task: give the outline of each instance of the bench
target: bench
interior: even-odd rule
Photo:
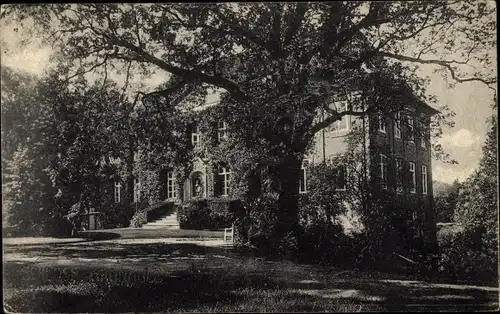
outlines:
[[[224,228],[224,242],[227,242],[228,238],[230,238],[232,244],[234,241],[234,224],[232,224],[231,227],[227,228]]]

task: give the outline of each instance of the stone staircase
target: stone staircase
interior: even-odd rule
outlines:
[[[147,223],[142,226],[143,229],[180,229],[179,224],[177,220],[177,212],[175,209],[174,211],[159,218],[153,221],[151,221]]]

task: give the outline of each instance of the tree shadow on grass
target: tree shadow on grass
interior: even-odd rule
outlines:
[[[57,244],[33,246],[25,247],[5,248],[4,253],[14,253],[29,258],[37,258],[40,260],[49,260],[61,257],[66,258],[107,259],[137,259],[143,261],[159,261],[169,257],[191,257],[195,255],[202,255],[225,254],[230,250],[222,247],[211,247],[188,243],[148,244],[126,244],[111,242],[100,242],[88,243],[82,244]]]
[[[161,244],[124,244],[109,242],[101,242],[88,245],[59,244],[44,248],[20,248],[15,251],[27,256],[37,256],[47,260],[63,257],[70,259],[92,259],[96,262],[84,262],[75,267],[62,267],[55,264],[39,268],[24,264],[8,263],[4,265],[5,287],[10,291],[5,300],[16,312],[119,312],[142,311],[147,312],[186,311],[278,311],[357,311],[359,306],[367,310],[460,310],[494,309],[498,304],[498,290],[453,286],[436,285],[422,282],[363,277],[359,272],[357,278],[336,277],[331,273],[325,273],[318,267],[299,265],[287,262],[274,262],[248,257],[243,257],[219,247],[207,247],[189,243]],[[101,267],[106,258],[124,261],[107,268]],[[144,269],[148,266],[159,265],[163,268],[158,271]],[[129,261],[145,261],[145,264],[134,264]]]
[[[204,270],[194,269],[173,272],[169,275],[149,274],[142,272],[111,270],[90,272],[84,269],[74,269],[70,272],[54,267],[38,277],[43,277],[44,281],[33,285],[36,275],[17,283],[16,292],[6,296],[6,301],[11,308],[18,312],[133,312],[198,311],[204,310],[232,312],[237,310],[246,311],[337,311],[362,309],[369,310],[384,310],[407,309],[413,305],[412,309],[451,309],[461,310],[494,309],[493,304],[488,308],[485,304],[497,299],[495,292],[472,289],[463,289],[422,287],[394,282],[347,280],[326,283],[310,282],[291,282],[282,277],[272,277],[264,274],[228,272],[224,270]],[[23,272],[23,266],[10,265],[5,273],[12,278]],[[426,296],[434,297],[429,300]],[[467,296],[466,300],[460,296]]]

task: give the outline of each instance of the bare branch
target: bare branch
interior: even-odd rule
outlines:
[[[64,84],[68,82],[72,79],[80,75],[82,75],[90,72],[105,64],[107,61],[109,56],[107,53],[104,57],[104,59],[101,63],[97,63],[93,65],[90,69],[78,72],[66,78],[67,79],[63,81]]]
[[[325,104],[323,107],[327,112],[331,114],[330,116],[321,121],[314,125],[311,129],[312,133],[314,134],[329,126],[336,121],[340,120],[343,117],[347,115],[359,117],[362,117],[376,114],[373,106],[368,107],[367,109],[362,111],[348,110],[343,111],[339,112],[330,108]]]
[[[407,56],[395,54],[387,52],[379,52],[378,55],[402,61],[406,61],[418,63],[423,64],[431,64],[438,65],[445,68],[449,71],[451,75],[454,80],[460,83],[474,81],[478,81],[483,83],[487,85],[496,84],[497,80],[495,79],[488,80],[478,77],[460,78],[456,76],[455,69],[453,69],[452,64],[468,64],[464,61],[448,60],[428,59],[424,59]]]

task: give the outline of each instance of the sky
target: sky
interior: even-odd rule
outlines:
[[[451,183],[455,180],[462,182],[476,169],[482,153],[481,148],[485,140],[485,135],[488,129],[486,121],[493,113],[492,104],[493,91],[480,82],[470,82],[457,84],[454,88],[449,88],[444,78],[439,74],[433,74],[434,67],[430,65],[422,65],[419,75],[431,77],[431,81],[427,92],[437,97],[439,104],[446,105],[455,112],[455,128],[444,127],[443,136],[439,141],[447,153],[459,163],[455,165],[447,164],[433,159],[432,172],[434,180]],[[0,60],[2,65],[38,75],[42,75],[49,65],[49,61],[52,51],[50,47],[44,46],[39,38],[29,38],[29,43],[23,47],[19,46],[25,35],[21,28],[15,30],[13,26],[6,26],[2,20],[0,27],[0,34],[2,51]],[[152,88],[162,83],[168,77],[167,73],[159,71],[144,82]]]

